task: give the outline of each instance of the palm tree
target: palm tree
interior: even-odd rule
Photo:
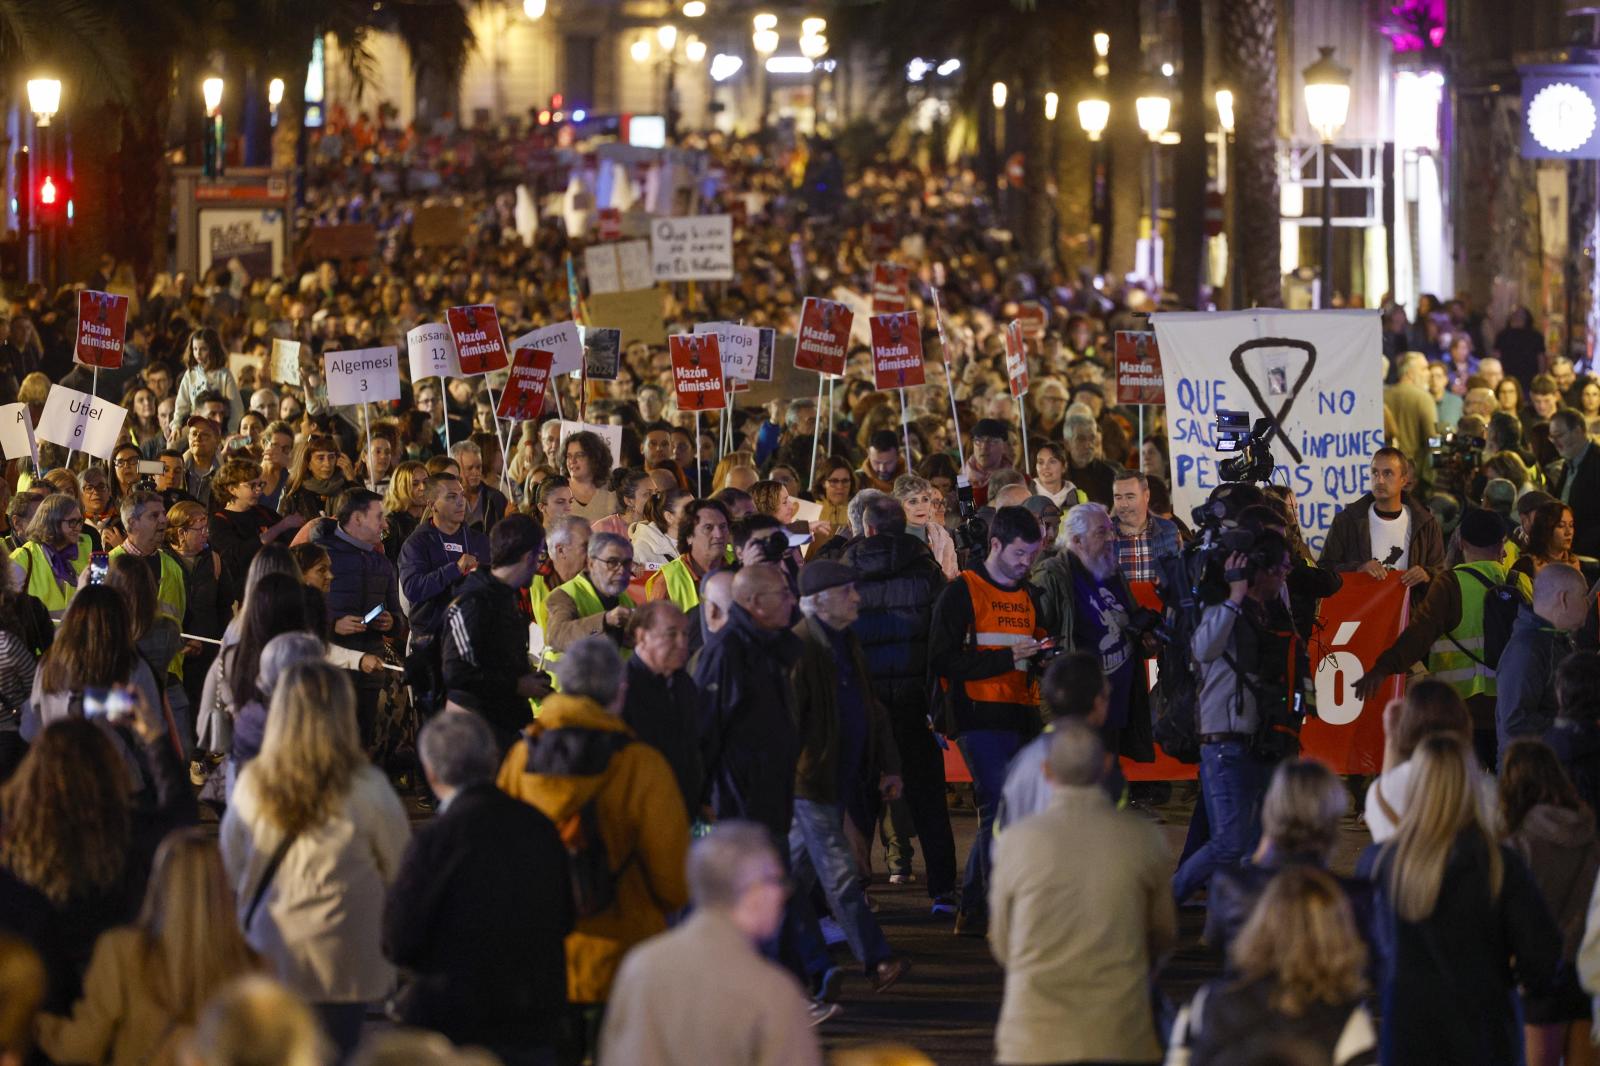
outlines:
[[[1222,64],[1235,93],[1234,189],[1236,246],[1229,250],[1239,257],[1243,291],[1235,302],[1239,306],[1282,306],[1279,233],[1277,32],[1278,28],[1278,0],[1232,0],[1222,5]]]

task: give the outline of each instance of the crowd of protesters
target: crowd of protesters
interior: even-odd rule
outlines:
[[[133,297],[124,364],[93,377],[72,362],[74,291],[30,286],[11,304],[0,350],[0,398],[40,413],[53,382],[122,400],[124,437],[103,459],[40,442],[39,468],[14,460],[0,483],[8,574],[0,600],[0,1057],[68,1064],[442,1062],[467,1045],[502,1063],[816,1063],[846,981],[886,994],[918,974],[874,912],[873,883],[921,885],[929,921],[987,940],[1006,977],[995,1052],[1000,1063],[1591,1063],[1590,994],[1600,987],[1600,918],[1589,917],[1600,856],[1600,659],[1590,581],[1600,550],[1600,381],[1550,353],[1523,310],[1496,333],[1462,299],[1384,314],[1385,436],[1365,496],[1345,502],[1319,559],[1305,549],[1291,492],[1252,490],[1228,521],[1248,533],[1180,649],[1197,678],[1191,714],[1201,792],[1180,862],[1149,815],[1161,788],[1127,783],[1120,760],[1151,761],[1160,706],[1143,669],[1155,648],[1132,588],[1149,582],[1172,603],[1197,531],[1171,508],[1160,409],[1142,440],[1115,397],[1108,342],[1160,299],[1023,269],[970,176],[875,160],[847,176],[828,145],[694,140],[707,166],[680,208],[736,213],[735,280],[663,292],[667,332],[732,319],[794,333],[802,296],[869,290],[875,260],[905,258],[930,353],[927,385],[899,396],[876,390],[864,349],[825,389],[738,407],[704,428],[676,407],[666,349],[628,340],[616,382],[558,380],[542,420],[504,423],[483,378],[404,380],[401,400],[354,410],[328,403],[321,353],[390,345],[457,305],[494,304],[506,338],[570,316],[567,264],[592,220],[554,215],[526,234],[504,171],[519,159],[514,136],[370,137],[336,119],[316,155],[302,224],[374,223],[379,254],[252,278],[236,262],[135,287],[112,260],[86,285]],[[1357,687],[1412,675],[1384,716],[1384,772],[1364,787],[1362,827],[1374,841],[1355,871],[1332,871],[1351,783],[1261,736],[1283,694],[1266,686],[1280,637],[1302,650],[1320,598],[1355,571],[1411,589],[1411,622]],[[1159,992],[1182,906],[1200,904],[1223,972],[1176,1012]],[[1029,301],[1047,311],[1022,401],[1009,393],[1001,329]],[[952,741],[972,779],[978,833],[963,858],[952,827],[944,751]],[[417,208],[446,201],[464,209],[459,245],[417,247],[409,232]],[[300,383],[273,381],[260,365],[276,337],[303,345]],[[439,176],[426,193],[397,194],[417,171]]]

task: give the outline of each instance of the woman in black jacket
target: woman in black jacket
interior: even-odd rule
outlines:
[[[284,514],[299,514],[305,521],[333,513],[335,499],[343,492],[356,484],[346,471],[353,471],[349,460],[340,450],[336,440],[331,434],[313,433],[308,436],[296,454],[287,491],[281,509]]]
[[[1536,992],[1546,991],[1557,974],[1562,952],[1561,935],[1521,857],[1497,841],[1481,820],[1468,749],[1455,736],[1435,735],[1423,741],[1412,756],[1417,763],[1410,797],[1395,837],[1378,852],[1374,881],[1378,886],[1380,930],[1392,946],[1381,986],[1383,1060],[1394,1063],[1427,1063],[1439,1066],[1501,1066],[1522,1061],[1523,1038],[1516,998],[1518,984]]]
[[[251,562],[264,543],[285,543],[306,520],[298,514],[282,516],[259,502],[265,485],[260,468],[256,463],[243,460],[228,460],[212,479],[209,531],[210,548],[221,558],[224,574],[233,589],[243,590]]]

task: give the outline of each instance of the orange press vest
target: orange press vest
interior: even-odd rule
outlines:
[[[974,570],[963,570],[960,576],[966,584],[973,607],[975,624],[972,638],[978,650],[993,650],[1009,647],[1022,641],[1041,638],[1046,634],[1038,625],[1034,605],[1026,584],[1009,591],[994,585]],[[1002,703],[1030,706],[1038,706],[1037,686],[1030,681],[1027,671],[1014,669],[1003,674],[979,680],[968,680],[963,683],[968,697],[975,702]]]

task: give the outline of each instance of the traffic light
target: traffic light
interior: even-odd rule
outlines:
[[[39,225],[59,224],[66,218],[66,206],[70,195],[67,181],[47,173],[40,176],[35,187],[35,204]]]

